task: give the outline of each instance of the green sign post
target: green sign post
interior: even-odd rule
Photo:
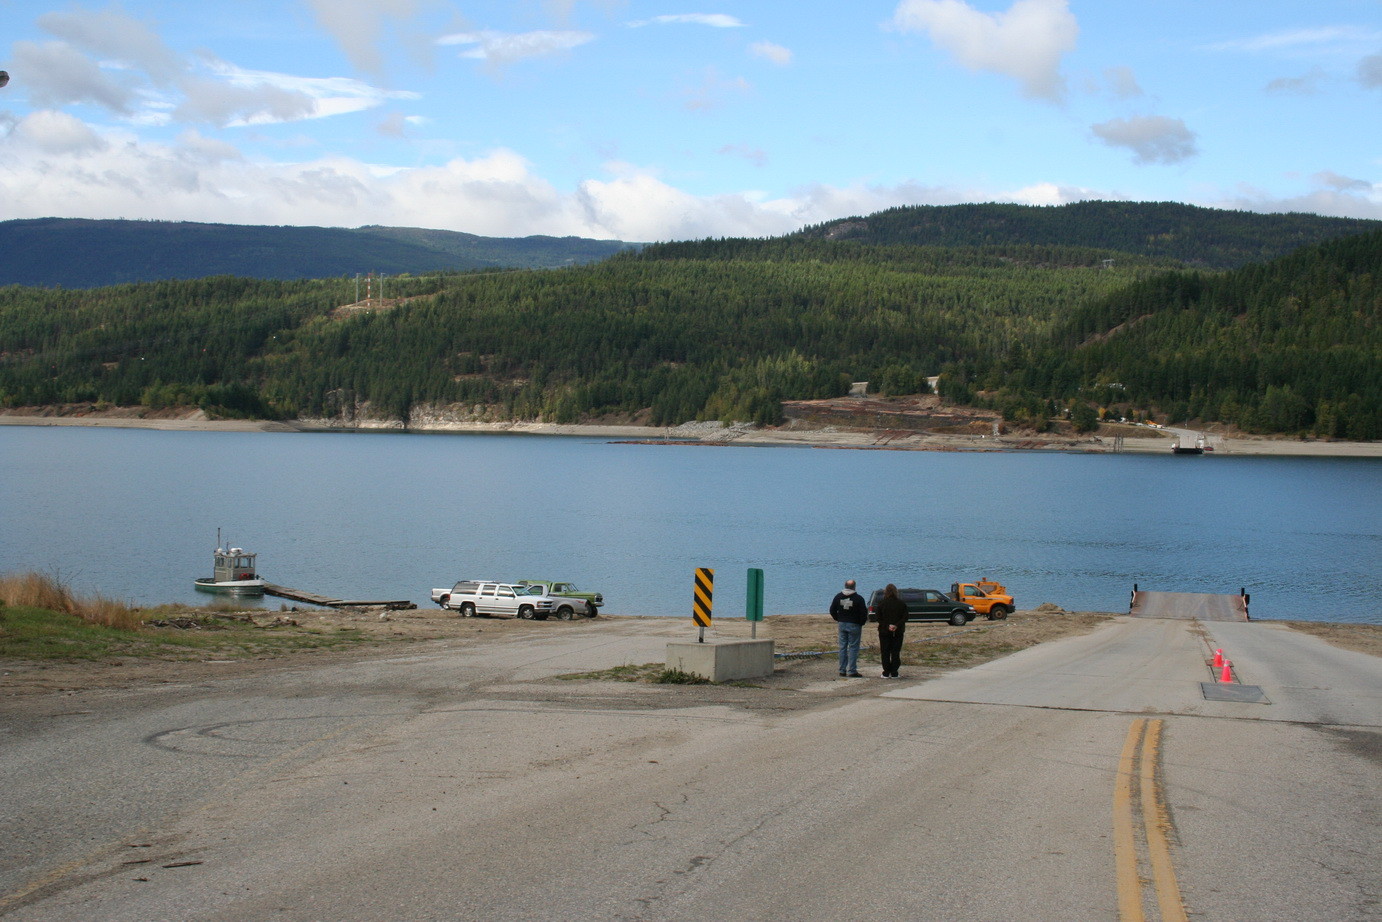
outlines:
[[[764,620],[764,571],[759,568],[750,568],[747,572],[746,620],[750,622],[752,627],[751,636],[756,639],[757,622]]]

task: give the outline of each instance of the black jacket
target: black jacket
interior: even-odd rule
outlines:
[[[868,615],[867,606],[862,593],[858,592],[848,593],[842,591],[836,595],[830,606],[829,613],[835,621],[862,624],[866,623]]]
[[[882,627],[892,624],[905,627],[909,614],[906,603],[896,597],[892,598],[882,597],[876,605],[876,617],[878,624]]]

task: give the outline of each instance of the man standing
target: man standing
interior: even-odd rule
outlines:
[[[838,626],[839,660],[839,676],[844,677],[863,677],[856,669],[863,628],[868,616],[867,607],[861,595],[856,592],[856,584],[853,578],[845,581],[843,590],[833,598],[829,611]]]

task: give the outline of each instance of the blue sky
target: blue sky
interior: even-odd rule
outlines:
[[[809,224],[901,205],[997,201],[1052,205],[1096,197],[1382,219],[1382,4],[1375,0],[1127,3],[1123,0],[938,0],[751,2],[376,0],[237,0],[217,4],[132,0],[117,5],[0,0],[0,65],[12,78],[0,92],[0,219],[51,216],[339,226],[374,224],[443,228],[493,236],[572,235],[640,241],[786,233]]]

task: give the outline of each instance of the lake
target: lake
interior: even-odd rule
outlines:
[[[747,567],[764,569],[767,614],[822,612],[847,576],[869,590],[885,584],[947,589],[952,581],[990,576],[1008,585],[1021,609],[1049,601],[1069,610],[1126,611],[1131,587],[1177,592],[1250,592],[1253,617],[1382,623],[1382,463],[1378,460],[1024,452],[958,453],[612,444],[603,438],[357,433],[178,432],[111,428],[0,426],[0,572],[40,571],[59,577],[81,595],[98,593],[138,604],[209,601],[191,582],[210,573],[218,527],[227,542],[258,553],[260,573],[272,582],[342,598],[429,600],[430,590],[464,578],[569,580],[606,594],[606,613],[690,616],[694,568],[715,567],[715,615],[743,617]]]

